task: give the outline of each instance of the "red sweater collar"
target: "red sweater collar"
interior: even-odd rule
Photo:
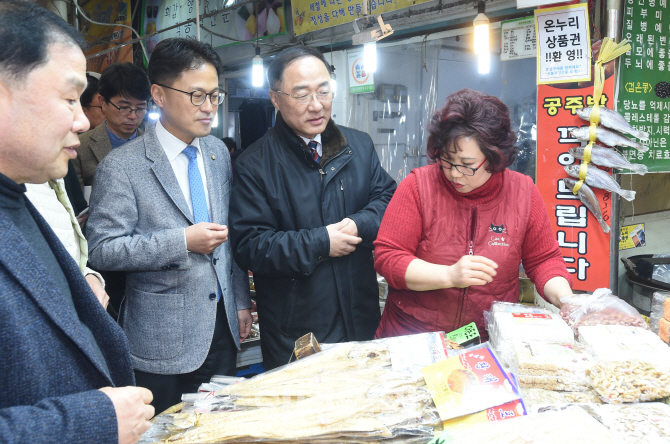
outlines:
[[[439,164],[435,164],[435,166],[439,171],[439,175],[441,176],[443,185],[454,199],[460,202],[464,202],[474,206],[478,206],[490,202],[498,196],[504,185],[504,171],[495,173],[481,186],[469,192],[465,193],[458,192],[451,182],[445,176],[442,169]]]

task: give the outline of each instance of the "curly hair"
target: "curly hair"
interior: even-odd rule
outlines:
[[[427,145],[427,154],[433,163],[442,155],[449,157],[448,153],[454,153],[459,150],[458,141],[464,137],[470,137],[476,140],[481,150],[489,162],[486,170],[492,173],[502,171],[513,163],[519,150],[516,144],[516,135],[511,125],[508,108],[496,97],[469,89],[464,89],[448,96],[444,107],[435,112],[427,126],[429,134]]]

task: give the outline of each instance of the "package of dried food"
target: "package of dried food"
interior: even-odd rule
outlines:
[[[664,318],[660,318],[659,323],[658,334],[662,341],[666,343],[666,344],[670,342],[670,321],[669,321]]]
[[[551,313],[547,310],[542,308],[535,305],[530,305],[518,303],[514,303],[498,301],[493,301],[491,308],[491,312],[494,313],[498,312],[519,313],[527,313],[546,314]]]
[[[611,405],[603,405],[598,408],[599,420],[621,439],[626,444],[658,444],[670,442],[670,406],[662,403],[641,403],[639,404]]]
[[[543,389],[525,388],[521,390],[522,394],[522,398],[529,411],[537,412],[537,406],[578,404],[603,404],[597,392],[591,388],[585,391],[576,392],[560,391],[556,391]]]
[[[574,335],[572,331],[559,315],[551,313],[529,313],[507,312],[493,312],[487,314],[489,335],[492,342],[496,345],[508,342],[519,343],[525,341],[531,341],[559,344],[570,344],[574,343]]]
[[[598,362],[627,361],[650,361],[662,367],[670,368],[670,347],[650,330],[638,327],[607,325],[598,325],[596,326],[584,326],[579,328],[579,341]]]
[[[507,444],[559,444],[572,443],[611,444],[617,442],[614,434],[582,408],[572,406],[561,410],[519,417],[504,421],[499,421],[482,424],[476,424],[471,427],[454,429],[448,428],[428,444],[438,443],[461,444],[484,443]]]
[[[657,316],[661,318],[664,318],[665,302],[666,300],[670,299],[670,292],[658,291],[653,294],[651,306],[651,310],[650,312],[651,316]]]
[[[578,295],[561,298],[562,307],[560,312],[563,319],[577,332],[578,328],[582,326],[603,325],[623,325],[648,328],[646,323],[637,310],[619,298],[613,295],[609,289],[598,289],[592,295],[582,296]]]
[[[598,393],[603,401],[613,404],[628,403],[644,401],[651,401],[670,396],[670,369],[649,362],[633,360],[634,361],[619,361],[599,363],[591,368],[588,372],[592,386]]]
[[[587,391],[590,387],[589,381],[586,375],[562,376],[545,376],[527,375],[519,374],[518,379],[519,383],[522,388],[528,389],[532,388],[556,391],[565,391],[572,392]]]
[[[517,373],[525,375],[561,375],[565,376],[584,375],[586,370],[595,364],[595,361],[588,352],[578,345],[570,344],[553,344],[535,341],[530,340],[519,344],[515,344],[515,356]]]

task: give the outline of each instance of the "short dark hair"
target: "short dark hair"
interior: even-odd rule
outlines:
[[[268,67],[267,72],[268,83],[271,89],[276,89],[283,78],[283,74],[285,70],[290,64],[299,59],[307,57],[314,57],[321,61],[326,67],[329,73],[331,72],[330,68],[323,55],[322,52],[315,48],[304,46],[294,46],[283,50],[278,54],[277,54]]]
[[[152,52],[148,67],[148,74],[151,84],[161,83],[168,85],[178,78],[182,73],[188,70],[200,68],[203,64],[208,63],[216,68],[217,76],[221,75],[223,68],[221,59],[214,49],[209,44],[192,39],[178,38],[173,38],[160,41]]]
[[[476,140],[481,150],[489,162],[486,170],[492,173],[502,171],[513,163],[518,153],[515,131],[511,127],[509,112],[508,108],[497,97],[469,89],[464,89],[448,96],[444,107],[435,112],[427,126],[429,134],[427,145],[427,155],[434,162],[440,155],[448,155],[450,146],[453,142],[453,152],[458,149],[458,140],[464,137],[471,137]]]
[[[89,74],[86,75],[87,81],[87,86],[80,98],[80,102],[83,107],[90,106],[94,96],[98,92],[98,88],[99,80],[95,77]],[[98,106],[95,103],[94,106]]]
[[[48,63],[48,56],[49,46],[56,43],[69,44],[84,49],[86,44],[84,38],[64,20],[53,13],[28,1],[20,0],[1,0],[0,5],[0,67],[0,73],[15,81],[19,81],[38,66]]]
[[[222,140],[230,152],[231,149],[233,151],[237,149],[237,145],[234,139],[230,137],[223,137]]]
[[[140,68],[128,62],[126,63],[116,63],[111,65],[104,70],[100,78],[98,86],[98,91],[105,101],[109,102],[111,98],[120,95],[126,98],[132,98],[147,101],[151,98],[151,88],[146,73]]]

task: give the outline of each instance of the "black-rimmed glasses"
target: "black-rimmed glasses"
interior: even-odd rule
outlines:
[[[217,106],[222,103],[225,97],[226,91],[218,89],[216,89],[210,93],[206,93],[199,90],[191,92],[184,91],[171,87],[161,84],[155,83],[157,85],[189,95],[191,98],[191,103],[195,106],[200,106],[204,103],[208,95],[213,106]]]
[[[132,112],[135,112],[137,117],[143,117],[147,110],[147,108],[133,108],[125,106],[120,107],[110,101],[106,102],[110,104],[113,106],[119,111],[121,115],[125,117],[131,115]]]
[[[466,176],[474,176],[477,170],[481,168],[482,166],[487,160],[486,157],[478,166],[474,168],[463,165],[454,164],[444,159],[440,158],[438,159],[442,162],[448,164],[448,166],[441,164],[442,169],[450,169],[453,167],[460,173]]]
[[[292,95],[279,90],[273,90],[279,94],[283,94],[293,98],[299,103],[304,104],[310,103],[312,99],[312,96],[316,97],[320,102],[332,102],[334,98],[332,91],[325,91],[314,93],[308,94]]]

